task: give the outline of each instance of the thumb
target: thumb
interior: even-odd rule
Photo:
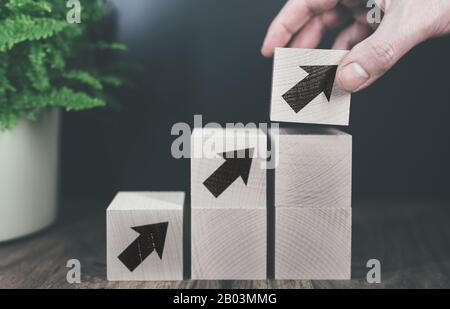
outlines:
[[[406,23],[393,16],[386,15],[379,27],[371,36],[354,47],[344,59],[339,67],[337,75],[337,80],[341,87],[350,92],[354,92],[359,91],[369,86],[395,65],[408,51],[425,39],[420,36],[421,31],[416,31]]]

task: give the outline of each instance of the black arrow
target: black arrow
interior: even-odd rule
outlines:
[[[239,150],[221,154],[226,161],[207,179],[203,183],[208,190],[217,198],[219,196],[235,181],[240,177],[241,177],[246,186],[247,184],[253,156],[253,148],[249,149]]]
[[[332,91],[337,70],[338,65],[330,65],[326,66],[301,66],[302,69],[306,71],[309,75],[288,91],[281,97],[288,103],[293,110],[297,113],[313,100],[320,94],[324,92],[329,102],[330,100]]]
[[[155,249],[160,259],[162,259],[166,234],[168,226],[168,222],[164,222],[160,223],[133,227],[131,228],[140,234],[138,238],[127,247],[118,257],[118,258],[132,273]]]

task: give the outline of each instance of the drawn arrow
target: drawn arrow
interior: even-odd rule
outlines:
[[[127,247],[118,257],[118,258],[132,273],[155,249],[160,259],[162,259],[166,234],[168,226],[168,222],[164,222],[160,223],[133,227],[131,228],[140,234],[138,238]]]
[[[240,176],[247,186],[254,148],[232,151],[221,154],[226,161],[210,176],[203,183],[208,190],[217,198],[235,181],[236,181]]]
[[[297,113],[323,92],[329,101],[330,101],[332,91],[337,70],[338,65],[328,65],[326,66],[300,66],[300,68],[307,72],[309,75],[288,91],[282,95],[283,99],[288,103],[293,110]]]

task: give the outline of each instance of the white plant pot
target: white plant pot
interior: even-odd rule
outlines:
[[[60,112],[55,109],[43,112],[36,122],[22,120],[17,127],[10,131],[0,131],[0,242],[7,241],[34,233],[48,226],[55,220],[57,209],[58,165],[60,118]]]

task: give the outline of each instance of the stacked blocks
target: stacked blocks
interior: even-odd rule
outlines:
[[[351,279],[351,240],[352,210],[351,206],[352,136],[336,129],[316,126],[308,128],[297,126],[270,132],[275,162],[275,279]],[[191,138],[191,278],[199,280],[263,280],[267,278],[267,203],[266,199],[267,185],[267,135],[255,127],[246,126],[241,128],[195,128]],[[136,192],[118,194],[107,210],[107,280],[183,280],[183,209],[185,196],[183,192]],[[281,48],[275,50],[271,111],[271,121],[336,125],[348,125],[350,102],[350,96],[335,83],[338,66],[348,51],[292,49]]]
[[[192,230],[191,234],[192,250],[192,279],[217,279],[221,280],[242,279],[266,279],[266,174],[265,165],[267,146],[267,136],[262,132],[256,129],[195,129],[192,135],[191,144],[191,222]]]
[[[332,129],[299,129],[281,129],[278,136],[272,136],[273,144],[277,146],[278,160],[278,165],[275,172],[275,211],[276,220],[275,237],[275,279],[350,279],[351,257],[351,184],[352,140],[351,136],[338,130]]]
[[[351,279],[351,185],[352,137],[336,129],[315,127],[282,128],[278,134],[273,134],[272,141],[277,148],[278,162],[275,173],[275,279]],[[335,83],[338,66],[349,51],[277,48],[275,52],[273,78],[271,113],[271,121],[333,125],[348,125],[351,95],[342,89]]]

